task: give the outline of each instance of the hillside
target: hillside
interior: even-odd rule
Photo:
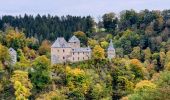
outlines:
[[[142,10],[144,11],[137,12],[132,10],[121,11],[119,18],[113,13],[104,14],[99,22],[95,22],[91,16],[82,17],[76,16],[72,16],[60,17],[48,15],[49,16],[42,16],[38,15],[34,17],[30,15],[25,15],[24,17],[18,16],[3,16],[0,20],[0,95],[0,99],[11,100],[15,99],[18,100],[75,100],[150,100],[170,100],[170,14],[169,16],[170,10],[156,11]],[[74,35],[80,39],[82,47],[90,46],[92,50],[92,57],[90,60],[77,62],[76,63],[68,62],[60,64],[51,65],[51,45],[57,37],[63,37],[67,40]],[[110,39],[113,40],[113,44],[116,51],[116,58],[109,60],[107,57],[107,50]],[[17,54],[17,61],[14,65],[12,62],[13,58],[12,59],[9,53],[9,48],[13,48]]]

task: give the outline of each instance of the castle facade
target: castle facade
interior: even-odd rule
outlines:
[[[54,64],[68,62],[75,62],[87,60],[91,59],[91,55],[92,51],[90,47],[80,47],[80,40],[75,36],[74,36],[70,38],[68,42],[62,37],[58,37],[56,41],[55,41],[51,47],[51,64]],[[111,59],[115,57],[115,49],[114,49],[112,41],[110,41],[109,46],[107,50],[107,54],[109,59]]]
[[[57,39],[53,44],[51,47],[51,63],[54,64],[68,62],[74,62],[87,60],[91,58],[91,48],[89,47],[80,47],[80,40],[75,36],[73,36],[73,38],[72,36],[68,42],[62,37],[57,38]]]

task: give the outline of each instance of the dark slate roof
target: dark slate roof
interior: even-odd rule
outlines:
[[[111,39],[109,45],[108,50],[110,51],[115,50]]]
[[[66,48],[70,47],[66,41],[63,37],[61,37],[57,38],[57,39],[53,44],[51,47],[54,48]]]
[[[75,35],[71,37],[68,42],[72,43],[73,42],[80,42],[80,41]]]

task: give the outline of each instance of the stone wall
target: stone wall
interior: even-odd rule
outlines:
[[[67,43],[69,44],[71,48],[80,48],[80,42],[70,42],[72,43]]]
[[[115,51],[107,51],[108,58],[110,59],[115,58]]]
[[[61,63],[62,63],[67,61],[67,57],[68,59],[71,55],[72,49],[70,48],[51,48],[51,60],[52,64]],[[56,60],[56,58],[57,58],[57,59]]]
[[[87,60],[91,58],[90,54],[91,55],[89,52],[73,52],[71,57],[69,58],[70,62],[74,62]]]

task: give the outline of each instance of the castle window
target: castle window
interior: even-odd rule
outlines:
[[[78,59],[79,61],[79,56]]]
[[[64,48],[63,51],[64,52],[65,52]]]
[[[84,61],[84,56],[83,59]]]
[[[60,51],[58,50],[57,50],[58,52]]]
[[[84,52],[83,53],[84,55]]]
[[[65,57],[62,58],[65,59]]]
[[[74,51],[73,54],[74,56]]]
[[[79,51],[78,54],[79,56]]]
[[[73,56],[73,60],[74,62],[74,58]]]

